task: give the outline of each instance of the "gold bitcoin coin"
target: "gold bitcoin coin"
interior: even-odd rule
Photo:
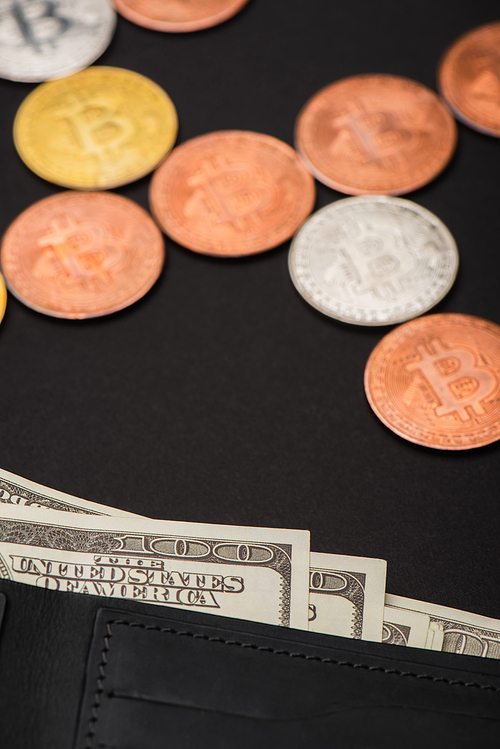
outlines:
[[[7,299],[7,293],[5,284],[2,276],[0,274],[0,323],[4,316],[6,307]]]
[[[116,187],[136,180],[152,171],[170,151],[175,141],[178,124],[175,107],[163,89],[146,77],[126,69],[98,66],[94,66],[68,77],[41,84],[24,100],[17,113],[14,124],[14,142],[20,156],[29,168],[44,179],[66,187],[90,190]]]

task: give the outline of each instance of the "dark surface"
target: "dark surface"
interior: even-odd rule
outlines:
[[[5,469],[57,489],[148,516],[175,520],[309,528],[313,550],[388,559],[387,591],[500,618],[498,476],[500,445],[461,453],[445,453],[417,447],[392,434],[372,413],[363,394],[363,372],[368,355],[387,329],[358,328],[338,323],[315,312],[296,294],[287,271],[287,245],[249,259],[223,260],[198,256],[168,241],[168,259],[164,274],[148,296],[124,312],[89,322],[62,321],[34,313],[11,296],[1,329],[0,466]],[[461,32],[495,18],[499,11],[495,2],[443,2],[252,0],[237,17],[214,29],[186,35],[162,34],[135,26],[119,16],[116,36],[99,63],[134,69],[165,87],[179,111],[179,142],[210,130],[236,128],[260,131],[292,143],[294,120],[303,103],[320,87],[349,73],[380,72],[402,74],[435,88],[435,68],[441,52]],[[446,172],[431,184],[407,196],[439,215],[453,233],[460,251],[461,267],[454,289],[434,311],[476,314],[500,323],[498,186],[500,141],[459,125],[459,150]],[[32,86],[1,81],[1,229],[31,203],[60,190],[32,174],[17,157],[10,134],[15,111]],[[146,206],[149,177],[117,191]],[[318,184],[317,208],[342,196]]]
[[[126,601],[115,601],[36,588],[0,579],[0,590],[7,595],[7,606],[0,646],[1,746],[10,749],[162,749],[172,745],[178,749],[235,747],[269,749],[282,746],[291,749],[383,749],[396,747],[440,749],[451,747],[497,749],[500,730],[500,665],[499,661],[353,640]],[[80,704],[79,738],[73,746]]]

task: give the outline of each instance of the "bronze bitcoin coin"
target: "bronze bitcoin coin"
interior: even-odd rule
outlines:
[[[249,0],[114,0],[115,7],[123,16],[137,25],[163,32],[192,32],[220,24],[239,12]]]
[[[314,181],[290,146],[271,136],[247,131],[219,131],[195,138],[176,148],[153,175],[150,191],[150,203],[152,212],[165,232],[181,245],[196,252],[218,256],[231,257],[254,254],[276,247],[291,237],[312,210],[315,197]]]
[[[440,97],[424,85],[409,79],[392,75],[356,75],[338,81],[317,92],[303,107],[296,124],[296,147],[309,171],[320,181],[332,188],[351,195],[372,194],[400,195],[421,187],[436,177],[448,163],[455,149],[457,137],[456,123]]]
[[[371,407],[382,422],[398,435],[412,442],[429,447],[450,450],[463,450],[486,445],[500,439],[500,326],[487,320],[469,315],[448,313],[421,317],[401,325],[382,339],[370,356],[365,369],[365,391]]]
[[[472,30],[457,39],[446,51],[438,68],[438,86],[442,95],[459,119],[474,129],[493,136],[500,137],[500,20]]]
[[[81,319],[109,314],[128,306],[143,296],[159,277],[164,261],[164,245],[161,233],[148,213],[133,201],[118,195],[107,193],[64,192],[43,199],[24,211],[9,227],[4,236],[0,253],[1,263],[8,289],[23,303],[39,312],[58,317]]]

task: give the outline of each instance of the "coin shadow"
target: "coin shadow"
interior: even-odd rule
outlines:
[[[352,332],[352,334],[365,339],[381,338],[400,323],[394,323],[386,325],[359,325],[340,320],[325,314],[305,300],[295,287],[293,287],[297,299],[308,314],[323,324],[329,324],[336,329]]]
[[[23,313],[38,319],[43,318],[49,324],[55,326],[72,326],[77,325],[82,328],[99,325],[113,324],[113,321],[119,319],[126,319],[129,315],[134,314],[143,307],[151,303],[157,294],[161,293],[161,288],[164,282],[165,271],[168,261],[168,254],[161,274],[150,289],[140,298],[134,302],[123,308],[110,313],[81,319],[60,317],[55,315],[51,315],[32,308],[25,304],[13,294],[9,292],[8,302],[6,312],[0,326],[0,336],[3,330],[8,313],[9,306],[16,305],[20,305]]]

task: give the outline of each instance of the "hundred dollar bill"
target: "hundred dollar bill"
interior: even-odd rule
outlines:
[[[309,630],[358,639],[364,639],[380,642],[382,638],[386,572],[387,564],[384,560],[331,554],[310,553],[309,595]]]
[[[0,503],[11,505],[32,507],[74,513],[100,515],[108,515],[128,517],[136,517],[134,514],[69,495],[33,482],[4,470],[0,469]]]
[[[451,608],[392,595],[386,595],[386,604],[387,608],[396,608],[427,615],[430,619],[430,629],[432,636],[426,644],[426,648],[438,649],[449,652],[500,659],[500,620],[493,619]]]
[[[49,589],[140,601],[198,610],[230,617],[307,629],[308,604],[309,532],[305,531],[175,522],[134,517],[107,517],[85,514],[72,514],[4,504],[0,506],[0,577]]]
[[[430,616],[426,614],[394,607],[387,605],[384,609],[384,619],[382,643],[391,644],[421,648],[425,649],[429,638]],[[432,631],[432,640],[435,631]]]
[[[437,622],[431,622],[429,626],[425,647],[425,649],[441,651],[442,649],[444,638],[444,631],[441,625]]]

